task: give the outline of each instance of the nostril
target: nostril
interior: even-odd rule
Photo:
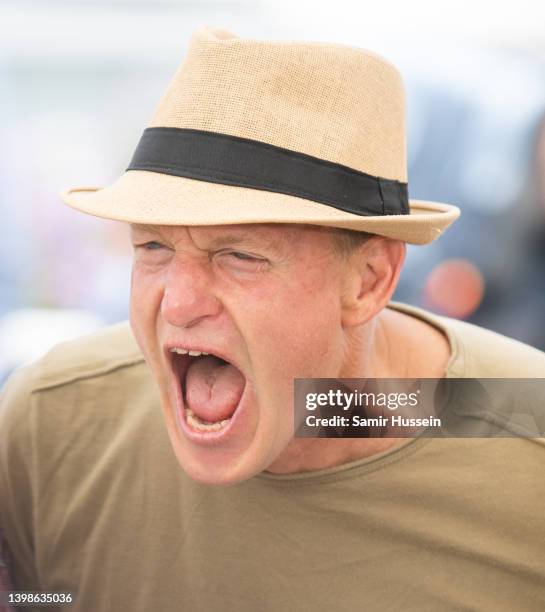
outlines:
[[[218,316],[222,311],[223,307],[220,301],[215,295],[209,280],[198,273],[187,270],[178,270],[179,273],[171,272],[165,282],[160,308],[162,318],[172,326],[189,329],[197,325],[205,319]]]

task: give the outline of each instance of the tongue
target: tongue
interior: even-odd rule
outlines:
[[[187,405],[197,417],[206,421],[215,422],[230,418],[234,412],[242,394],[245,382],[244,377],[238,369],[231,365],[211,356],[196,359],[190,366],[187,372],[185,390],[185,400]]]

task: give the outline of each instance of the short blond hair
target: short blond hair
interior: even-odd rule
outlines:
[[[330,227],[329,229],[332,237],[335,250],[339,255],[346,256],[350,255],[354,250],[366,242],[375,235],[367,232],[341,228]]]

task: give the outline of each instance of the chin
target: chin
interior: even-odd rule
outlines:
[[[188,477],[195,481],[205,485],[226,486],[236,485],[258,474],[266,468],[265,464],[256,465],[256,461],[249,461],[247,457],[229,458],[219,455],[215,457],[211,455],[209,451],[194,453],[185,449],[180,449],[178,445],[174,450],[176,457],[181,468]],[[204,454],[206,456],[195,456]]]

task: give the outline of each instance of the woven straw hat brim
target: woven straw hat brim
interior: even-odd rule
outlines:
[[[460,215],[460,210],[452,205],[423,201],[410,200],[411,215],[360,216],[309,200],[294,196],[275,192],[209,182],[153,172],[135,170],[124,173],[113,185],[103,188],[75,188],[63,192],[62,197],[65,203],[78,210],[95,216],[132,223],[156,225],[223,225],[257,223],[296,223],[322,225],[364,231],[415,244],[426,244],[436,239]]]

